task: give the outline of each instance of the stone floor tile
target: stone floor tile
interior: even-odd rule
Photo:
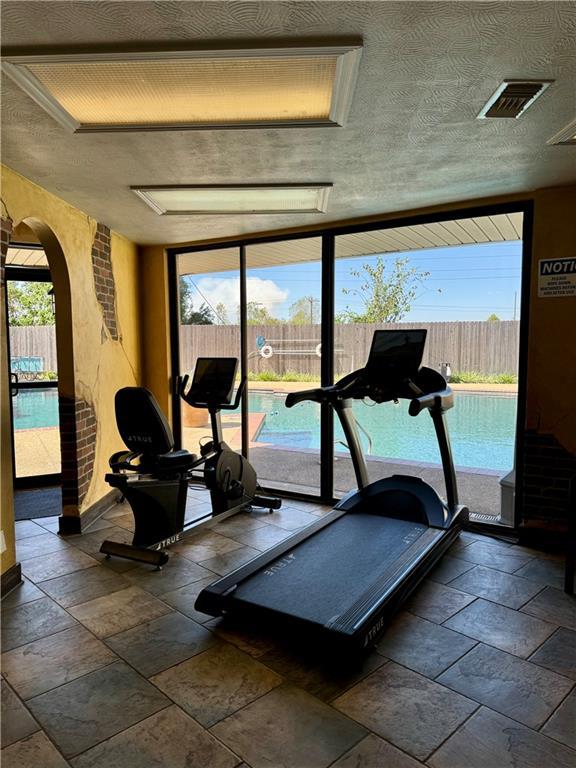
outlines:
[[[576,632],[563,628],[559,628],[529,659],[530,661],[574,680],[576,680]]]
[[[556,743],[550,739],[508,718],[482,707],[452,736],[447,740],[429,760],[428,764],[433,768],[542,768],[547,765],[556,768],[574,768],[574,752]]]
[[[281,638],[281,630],[268,624],[263,619],[259,624],[254,621],[247,622],[231,617],[213,618],[203,624],[222,639],[230,643],[254,658],[259,658],[277,645],[280,633]]]
[[[424,765],[374,734],[370,734],[341,758],[334,763],[331,768],[420,768]]]
[[[6,652],[2,656],[2,666],[6,678],[24,700],[31,698],[117,660],[116,655],[82,626],[76,626]]]
[[[279,527],[288,531],[295,531],[308,525],[319,522],[317,516],[307,511],[288,505],[282,507],[266,518],[266,522],[272,525]]]
[[[241,513],[230,517],[221,522],[214,524],[211,528],[213,531],[228,538],[234,538],[234,534],[241,533],[261,527],[268,522],[268,516],[263,514]]]
[[[3,597],[1,602],[2,610],[24,604],[44,597],[45,593],[28,580],[24,579],[7,594]]]
[[[376,652],[353,659],[344,659],[341,654],[329,655],[325,647],[314,648],[305,643],[297,644],[291,639],[282,643],[276,643],[274,647],[258,659],[291,683],[322,700],[327,702],[339,695],[385,663],[386,659]]]
[[[2,751],[2,768],[68,768],[68,763],[51,743],[44,733],[39,732],[14,744]]]
[[[2,612],[2,650],[7,651],[75,625],[76,623],[70,615],[48,597],[45,597],[26,604],[7,609]]]
[[[385,739],[422,761],[447,738],[477,708],[478,704],[416,673],[390,662],[334,701],[334,706]]]
[[[24,705],[4,680],[1,683],[1,744],[2,748],[6,747],[31,735],[40,729],[38,724]]]
[[[60,523],[60,515],[43,518],[39,518],[34,521],[46,531],[50,531],[52,533],[59,533]]]
[[[541,730],[542,733],[576,750],[576,691],[573,691],[561,704]],[[575,765],[576,763],[576,753],[575,755]]]
[[[429,572],[429,578],[436,582],[446,584],[462,574],[474,568],[475,564],[447,555],[445,555],[435,567]]]
[[[228,552],[241,548],[243,544],[228,537],[211,530],[206,530],[197,535],[185,537],[182,541],[172,547],[172,551],[174,551],[186,558],[197,563]]]
[[[438,678],[439,682],[499,712],[533,728],[539,728],[568,693],[573,684],[570,680],[512,655],[485,645],[479,644]]]
[[[445,585],[426,580],[416,590],[405,606],[409,611],[421,617],[440,624],[475,600],[475,597]]]
[[[217,577],[215,574],[209,577],[159,595],[160,599],[180,612],[199,623],[204,623],[212,619],[210,615],[195,610],[195,603],[199,594],[205,587],[214,582]]]
[[[436,677],[475,645],[475,641],[459,633],[420,618],[408,612],[403,612],[396,617],[376,647],[380,653],[398,663],[431,678]]]
[[[211,571],[177,554],[171,554],[168,562],[161,570],[157,570],[147,565],[142,565],[126,573],[125,578],[135,585],[155,595],[170,591],[213,575]]]
[[[293,532],[284,528],[274,525],[268,525],[242,533],[235,534],[235,539],[243,544],[263,552],[264,551],[283,541],[290,536]]]
[[[483,599],[479,599],[445,622],[444,626],[492,646],[525,659],[538,648],[557,629],[556,625],[541,620],[492,602]]]
[[[226,553],[210,558],[201,563],[202,566],[219,575],[224,575],[228,573],[261,554],[260,550],[245,546]]]
[[[19,521],[15,521],[15,538],[17,542],[28,537],[35,537],[46,533],[46,529],[36,523],[32,520],[23,520]]]
[[[129,502],[125,501],[124,502],[115,504],[115,505],[102,515],[102,519],[109,520],[126,515],[131,513],[131,508]]]
[[[474,542],[454,554],[460,559],[489,567],[511,573],[515,572],[523,566],[527,564],[532,558],[528,555],[522,554],[514,554],[514,548],[505,548],[482,542]]]
[[[114,525],[125,529],[133,533],[135,526],[134,514],[130,511],[122,515],[115,516],[113,519]]]
[[[496,538],[483,534],[477,533],[470,531],[462,531],[458,539],[465,544],[469,544],[477,542],[482,542],[482,543],[505,548],[509,548],[513,546],[514,542]]]
[[[472,570],[467,571],[450,582],[451,587],[495,602],[513,609],[517,609],[537,594],[543,586],[526,579],[494,569],[476,565]]]
[[[67,546],[65,550],[63,550],[27,560],[21,562],[22,571],[27,578],[36,583],[98,565],[97,561],[93,558],[71,546]]]
[[[110,594],[130,586],[129,582],[121,576],[104,568],[89,568],[42,582],[42,590],[62,606],[66,608],[83,603],[104,595]]]
[[[562,590],[564,586],[564,574],[565,566],[563,561],[552,560],[536,557],[517,571],[516,575],[532,581],[541,586],[545,585],[554,587]]]
[[[71,761],[73,768],[153,768],[235,768],[240,762],[238,758],[180,709],[175,706],[171,706],[134,725],[84,753]]]
[[[210,649],[151,678],[151,681],[181,707],[205,727],[209,727],[268,692],[282,682],[281,677],[257,661],[227,643],[220,643]]]
[[[166,697],[123,662],[117,662],[29,700],[28,706],[51,738],[66,757],[74,756],[166,707],[170,703]]]
[[[254,768],[280,768],[326,768],[365,736],[367,732],[359,725],[300,689],[289,685],[282,685],[212,728],[213,733]]]
[[[133,539],[133,534],[124,528],[109,524],[109,520],[104,522],[108,522],[108,526],[95,531],[76,536],[69,537],[67,540],[71,545],[84,552],[98,559],[105,556],[100,554],[100,548],[103,541],[107,539],[123,543],[130,544]]]
[[[550,622],[576,631],[576,596],[567,594],[560,590],[551,587],[547,587],[538,594],[538,595],[520,609],[524,612]]]
[[[107,639],[107,645],[139,672],[147,678],[210,648],[218,641],[215,635],[192,620],[178,613],[170,613],[145,624],[141,624]]]
[[[48,532],[45,529],[41,535],[19,540],[16,545],[16,553],[19,560],[27,560],[62,550],[66,550],[69,546],[64,539],[54,533]]]
[[[99,637],[107,637],[121,632],[170,612],[170,608],[147,592],[137,587],[132,587],[104,596],[70,608],[69,612],[74,616],[92,632]]]

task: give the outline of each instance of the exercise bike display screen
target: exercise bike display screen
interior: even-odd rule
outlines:
[[[366,368],[368,372],[373,373],[396,379],[403,379],[415,376],[420,367],[423,355],[427,331],[423,329],[414,329],[412,330],[383,330],[375,331]]]
[[[232,398],[238,365],[238,358],[198,358],[190,391],[191,396],[198,402],[209,403],[229,404]]]

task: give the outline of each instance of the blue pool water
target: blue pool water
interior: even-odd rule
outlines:
[[[20,390],[17,396],[12,399],[14,423],[15,430],[55,427],[59,425],[58,404],[58,393],[56,388]]]
[[[516,397],[464,393],[457,393],[454,408],[447,413],[447,418],[456,466],[506,471],[513,467],[516,408]],[[440,458],[432,422],[426,412],[415,418],[408,416],[406,400],[397,406],[391,403],[376,406],[357,401],[354,405],[354,415],[372,439],[371,456],[439,464]],[[256,441],[294,449],[319,450],[320,436],[320,407],[316,404],[306,401],[289,410],[284,406],[285,395],[266,393],[250,393],[249,402],[250,411],[267,414]],[[13,400],[15,429],[29,429],[58,426],[58,398],[57,389],[22,390]],[[335,440],[344,441],[344,435],[337,419],[335,425]],[[363,450],[368,451],[368,438],[361,433]],[[345,447],[337,442],[336,451],[346,451]]]
[[[465,467],[508,471],[513,465],[517,397],[457,393],[454,408],[446,414],[452,445],[455,465]],[[440,457],[432,421],[426,411],[415,418],[407,414],[407,401],[400,401],[399,405],[388,403],[376,406],[356,400],[353,414],[372,439],[371,456],[439,464]],[[290,409],[284,407],[284,396],[267,393],[250,395],[250,407],[252,411],[266,413],[266,420],[256,440],[290,448],[319,449],[320,439],[320,406],[310,402],[302,403]],[[344,436],[337,418],[335,424],[335,440],[344,441]],[[363,450],[368,451],[368,438],[361,433]],[[337,442],[336,451],[346,451],[345,447]]]

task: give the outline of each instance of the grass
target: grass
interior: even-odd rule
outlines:
[[[462,383],[466,384],[470,383],[497,384],[518,384],[518,379],[517,375],[511,374],[495,374],[491,375],[483,374],[477,371],[453,372],[450,377],[450,383]]]
[[[477,371],[452,372],[450,379],[450,383],[460,383],[467,384],[471,383],[494,384],[518,384],[518,379],[517,375],[509,374],[498,374],[490,375],[481,373]],[[301,373],[290,371],[280,374],[273,371],[264,370],[256,372],[248,372],[248,381],[279,382],[319,382],[319,374]],[[338,380],[341,376],[337,375],[334,380]]]

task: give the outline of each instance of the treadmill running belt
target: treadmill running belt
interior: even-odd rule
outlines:
[[[368,514],[345,515],[298,545],[240,584],[235,592],[235,599],[241,602],[268,608],[324,625],[343,613],[408,549],[430,528],[426,525]]]

